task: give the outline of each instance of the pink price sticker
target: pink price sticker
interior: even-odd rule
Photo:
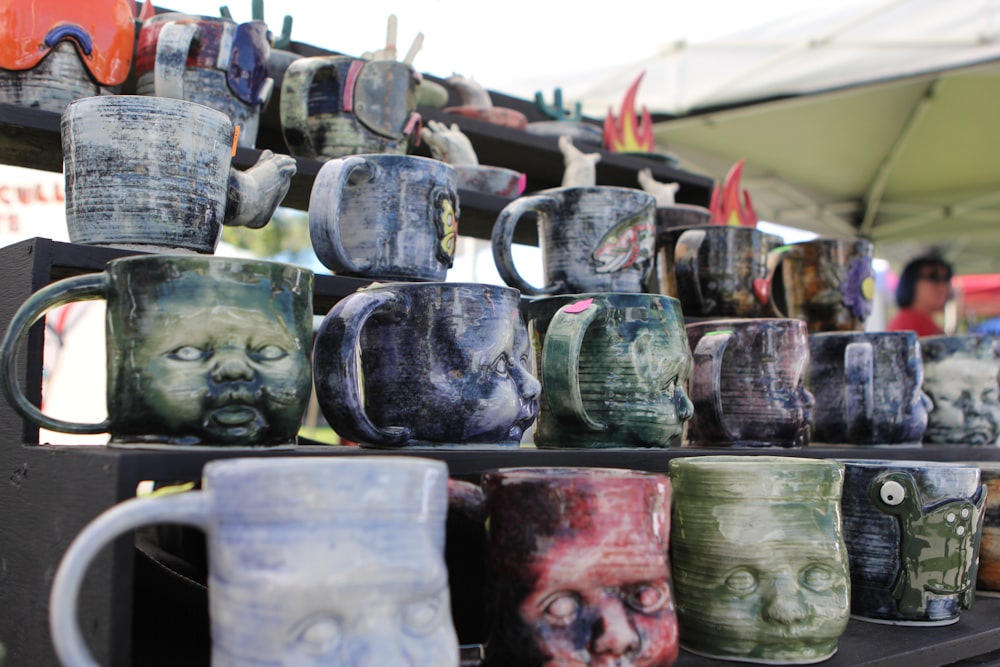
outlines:
[[[593,303],[593,298],[590,298],[576,302],[565,307],[563,312],[572,313],[578,313],[586,311]]]

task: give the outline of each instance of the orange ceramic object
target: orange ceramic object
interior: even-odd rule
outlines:
[[[59,41],[68,40],[73,42],[87,68],[98,82],[106,86],[116,86],[124,82],[130,70],[133,55],[135,35],[134,21],[135,13],[135,0],[87,0],[71,2],[64,0],[12,0],[0,9],[0,68],[11,70],[27,70],[36,66]],[[147,2],[143,9],[151,9],[152,5]]]

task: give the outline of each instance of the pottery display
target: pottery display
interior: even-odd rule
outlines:
[[[540,448],[679,447],[685,423],[692,415],[692,405],[684,390],[692,367],[680,306],[676,299],[662,295],[635,293],[593,293],[535,298],[523,305],[533,349],[535,375],[543,384],[538,414],[533,433],[533,443]]]
[[[653,214],[656,199],[639,189],[610,186],[555,188],[520,197],[507,204],[499,214],[492,231],[492,249],[495,263],[503,281],[527,295],[573,294],[591,292],[644,292],[653,264],[655,241]],[[515,267],[511,253],[511,246],[518,221],[529,214],[536,214],[546,285],[537,287],[526,282]]]
[[[918,445],[925,431],[928,418],[928,401],[921,389],[923,374],[920,345],[914,332],[827,332],[809,334],[810,361],[808,387],[817,400],[813,416],[813,441],[826,443],[861,445]]]
[[[135,248],[150,251],[214,253],[224,225],[258,228],[266,225],[288,190],[297,165],[292,157],[263,150],[256,164],[244,172],[232,168],[234,125],[225,115],[208,107],[182,100],[131,95],[89,97],[71,103],[64,112],[61,125],[65,175],[66,217],[69,236],[74,243]]]
[[[986,504],[984,510],[977,576],[977,593],[1000,598],[1000,462],[977,462],[981,475],[981,481],[987,492]]]
[[[686,651],[718,659],[769,664],[806,664],[819,662],[833,655],[849,621],[851,589],[839,506],[844,478],[844,466],[838,462],[814,459],[761,456],[680,457],[670,461],[670,475],[673,486],[671,553],[681,645]]]
[[[769,446],[795,447],[808,444],[814,403],[813,395],[804,387],[809,362],[809,348],[805,323],[796,319],[773,318],[713,319],[687,325],[686,330],[694,361],[688,393],[694,406],[694,414],[689,424],[687,443],[694,446],[752,447]]]
[[[710,318],[727,317],[765,317],[771,315],[768,254],[783,243],[781,237],[759,231],[755,228],[724,225],[707,225],[658,231],[656,264],[657,292],[678,297],[686,316]]]
[[[537,468],[502,469],[482,475],[482,488],[452,480],[452,490],[464,488],[466,507],[478,507],[487,524],[489,585],[487,592],[489,625],[485,667],[563,665],[632,665],[638,667],[670,667],[678,656],[678,637],[668,557],[670,533],[670,481],[665,475],[611,468]]]
[[[858,331],[864,329],[864,324],[871,312],[874,293],[873,244],[866,239],[816,239],[779,247],[772,252],[769,261],[773,275],[771,295],[775,311],[778,316],[805,319],[810,332],[834,331]]]
[[[334,159],[323,164],[313,184],[309,207],[310,235],[315,253],[322,263],[336,273],[382,280],[443,281],[453,262],[460,214],[456,173],[450,165],[425,157],[373,154]]]
[[[49,430],[67,433],[109,433],[112,445],[246,447],[295,446],[298,429],[310,397],[313,275],[310,270],[278,262],[185,255],[142,255],[111,260],[104,272],[66,278],[42,288],[24,302],[13,317],[0,350],[4,394],[12,406],[27,420]],[[99,423],[77,423],[50,417],[28,401],[16,380],[16,357],[30,327],[53,308],[67,303],[97,299],[106,302],[107,418]]]
[[[478,157],[471,142],[456,123],[449,125],[430,119],[420,133],[421,140],[429,149],[433,158],[448,163],[455,169],[460,189],[511,198],[521,195],[526,187],[526,176],[521,172],[506,168],[479,164]]]
[[[987,491],[980,481],[980,470],[976,465],[922,461],[844,460],[846,473],[842,503],[845,539],[850,559],[852,616],[867,621],[904,625],[930,626],[951,624],[959,620],[961,609],[971,607],[974,597],[979,546]]]
[[[919,338],[924,371],[922,388],[931,403],[926,430],[923,434],[923,442],[938,444],[1000,445],[1000,346],[996,338],[985,335],[940,335]]]
[[[211,619],[212,665],[238,667],[325,665],[428,667],[458,667],[458,646],[450,612],[448,576],[443,557],[447,506],[447,466],[442,462],[405,457],[316,458],[239,459],[212,461],[204,466],[201,490],[128,500],[102,513],[77,536],[62,559],[53,581],[49,609],[50,626],[57,654],[65,666],[96,665],[85,644],[77,619],[77,602],[87,566],[113,538],[143,525],[178,523],[201,528],[207,537],[209,614]]]
[[[319,406],[332,428],[340,435],[367,447],[444,446],[518,446],[523,433],[536,418],[540,385],[530,371],[528,333],[519,313],[519,293],[511,288],[477,283],[396,283],[374,284],[345,297],[331,309],[317,332],[314,350],[315,385]]]
[[[280,98],[280,112],[282,132],[290,153],[296,157],[324,160],[358,154],[378,153],[405,154],[419,138],[421,118],[416,112],[419,75],[410,64],[393,60],[368,60],[346,56],[315,56],[298,59],[289,64],[283,79]]]
[[[236,142],[239,146],[251,148],[255,145],[259,127],[261,110],[269,100],[275,83],[268,70],[271,34],[265,22],[256,20],[238,24],[230,18],[203,16],[169,12],[157,15],[145,21],[139,33],[135,60],[136,90],[138,94],[184,100],[204,105],[226,115],[239,132]]]
[[[66,2],[62,0],[8,0],[0,14],[0,102],[59,113],[72,101],[80,98],[116,93],[129,75],[133,59],[135,32],[135,4],[127,0],[93,0],[89,2]]]

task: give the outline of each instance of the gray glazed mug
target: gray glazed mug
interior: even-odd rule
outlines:
[[[453,263],[459,214],[457,178],[454,168],[443,162],[423,157],[375,154],[353,156],[332,160],[323,165],[314,182],[309,206],[310,234],[313,247],[320,261],[335,273],[385,280],[443,281]]]
[[[297,167],[293,158],[263,150],[257,164],[244,172],[232,168],[234,130],[232,122],[222,113],[193,102],[168,98],[127,95],[84,98],[71,103],[63,114],[61,127],[66,185],[66,213],[69,236],[74,243],[131,247],[148,251],[163,250],[214,253],[224,225],[258,228],[265,225],[287,192]]]
[[[927,428],[923,435],[923,442],[939,444],[1000,445],[1000,387],[997,382],[1000,371],[1000,348],[995,337],[984,335],[940,335],[919,338],[924,370],[922,387],[932,406],[928,414]]]
[[[543,385],[533,440],[538,448],[666,447],[679,445],[685,422],[692,416],[692,405],[684,390],[690,373],[691,361],[680,305],[675,298],[655,294],[593,293],[536,298],[524,306],[534,354],[536,375]]]
[[[0,350],[0,367],[4,371],[2,388],[10,404],[26,419],[46,429],[68,433],[110,433],[112,444],[155,446],[293,446],[311,391],[310,345],[312,338],[312,272],[301,267],[273,262],[188,255],[143,255],[112,260],[104,272],[65,278],[38,291],[22,304],[12,319]],[[70,422],[48,416],[26,399],[17,381],[16,354],[30,327],[54,307],[85,299],[106,301],[107,397],[108,418],[98,423]]]
[[[12,104],[29,108],[61,113],[69,103],[77,99],[94,96],[116,94],[121,86],[103,86],[95,81],[85,67],[75,47],[67,40],[56,45],[49,54],[33,68],[24,70],[0,69],[0,103]]]
[[[809,387],[816,398],[813,425],[813,441],[862,445],[915,445],[920,443],[927,424],[929,402],[921,390],[923,374],[920,345],[914,332],[825,332],[809,334],[810,358]]]
[[[652,268],[655,248],[655,197],[638,189],[608,186],[555,188],[520,197],[507,204],[498,216],[492,231],[492,248],[495,262],[503,281],[527,295],[575,294],[590,292],[644,292]],[[544,268],[545,286],[532,286],[523,279],[514,265],[511,249],[515,228],[520,220],[530,214],[537,215],[538,233]]]
[[[459,650],[450,612],[448,575],[444,560],[445,524],[448,504],[447,467],[443,462],[406,457],[277,458],[214,460],[205,465],[201,490],[127,500],[97,516],[73,541],[60,563],[51,589],[49,618],[56,651],[63,664],[97,667],[81,635],[77,618],[78,595],[89,562],[114,538],[131,529],[159,523],[180,523],[200,528],[206,535],[213,666],[237,667],[343,665],[358,667],[459,667]]]
[[[540,386],[529,369],[527,332],[519,312],[519,294],[512,288],[474,283],[385,283],[359,290],[338,302],[326,316],[317,334],[314,350],[315,385],[320,408],[333,429],[343,437],[369,447],[436,446],[518,446],[523,433],[535,419]]]

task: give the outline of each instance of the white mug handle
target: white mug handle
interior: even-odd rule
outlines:
[[[198,26],[193,23],[181,23],[172,21],[165,24],[158,33],[154,69],[154,96],[161,97],[184,99],[184,75],[191,43],[198,30]]]

